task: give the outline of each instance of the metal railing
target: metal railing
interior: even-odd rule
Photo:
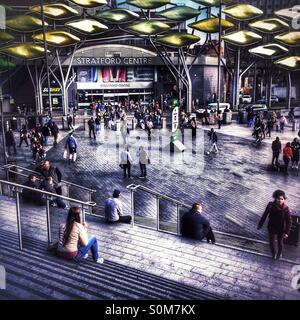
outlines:
[[[190,209],[191,206],[175,199],[160,193],[148,188],[141,185],[136,185],[132,184],[127,186],[127,188],[131,193],[131,210],[132,222],[132,226],[137,225],[150,229],[159,231],[171,234],[181,235],[181,221],[180,210],[181,208]],[[140,190],[151,195],[155,197],[156,203],[156,228],[151,227],[140,224],[135,222],[135,194],[137,190]],[[165,200],[175,205],[176,205],[176,232],[164,230],[160,228],[160,201]]]
[[[178,200],[165,195],[148,188],[144,186],[140,185],[131,184],[126,187],[131,193],[131,204],[130,206],[131,210],[132,222],[132,226],[137,225],[141,227],[162,232],[176,235],[181,236],[181,222],[180,209],[183,208],[190,210],[192,206]],[[140,190],[155,197],[156,199],[156,228],[150,226],[144,225],[136,222],[135,219],[136,214],[135,213],[135,193]],[[160,200],[165,200],[171,203],[176,205],[176,232],[165,230],[160,228],[161,221],[160,218]],[[250,238],[235,234],[216,230],[214,230],[214,233],[225,236],[239,239],[252,241],[257,243],[268,244],[267,242],[262,240]]]
[[[82,221],[85,222],[86,218],[86,214],[93,215],[85,210],[92,207],[94,207],[97,203],[90,201],[86,202],[68,197],[41,190],[32,188],[19,184],[3,180],[0,180],[0,189],[1,195],[6,196],[12,197],[16,199],[16,205],[17,225],[19,242],[19,246],[21,250],[23,249],[22,238],[21,215],[20,199],[20,195],[24,189],[35,193],[40,195],[46,199],[46,210],[47,228],[47,232],[48,244],[52,243],[52,236],[50,220],[50,201],[53,201],[53,199],[58,198],[62,200],[68,201],[68,203],[73,203],[81,207]],[[5,193],[4,186],[8,187],[8,194]]]
[[[26,177],[30,174],[35,174],[40,181],[41,174],[40,173],[30,169],[20,166],[13,164],[8,164],[1,167],[0,168],[6,172],[6,177],[7,181],[10,181],[10,173],[15,174],[18,176]],[[95,189],[91,189],[65,180],[61,180],[61,183],[65,185],[66,187],[66,191],[67,195],[65,196],[69,197],[70,195],[70,187],[73,187],[84,191],[87,192],[88,196],[88,201],[92,201],[93,194],[97,191]],[[27,174],[20,172],[20,170],[26,172],[27,172]]]

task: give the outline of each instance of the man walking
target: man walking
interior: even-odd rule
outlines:
[[[20,131],[20,140],[19,147],[21,147],[23,142],[24,141],[28,148],[29,144],[28,143],[28,133],[25,125],[23,125],[21,130]]]
[[[52,135],[54,139],[54,146],[58,145],[57,144],[57,141],[58,137],[59,129],[56,123],[53,121],[51,126],[50,129]]]
[[[113,193],[113,196],[105,201],[105,217],[107,222],[110,223],[122,222],[126,223],[130,223],[132,219],[133,218],[129,215],[124,215],[123,210],[123,206],[122,202],[119,198],[120,194],[120,190],[116,189],[115,189]]]
[[[93,136],[94,140],[96,140],[95,129],[95,122],[92,116],[91,118],[88,122],[89,132],[89,138],[92,138],[92,134],[93,132]]]
[[[146,165],[148,164],[149,160],[148,155],[143,146],[142,146],[138,149],[137,154],[138,159],[139,157],[139,162],[140,166],[141,174],[139,178],[146,178],[147,176],[147,169]]]
[[[8,153],[11,157],[11,148],[13,148],[15,156],[17,153],[16,148],[16,144],[14,136],[12,129],[13,128],[9,128],[9,129],[5,134],[5,139]]]
[[[75,137],[73,136],[73,132],[71,132],[68,137],[66,141],[65,147],[68,151],[69,156],[68,163],[71,164],[71,159],[74,164],[76,162],[77,152],[77,141]]]
[[[67,116],[67,120],[68,130],[74,130],[73,125],[73,119],[71,115],[69,113]]]
[[[209,140],[211,143],[211,147],[209,151],[210,152],[207,152],[208,155],[214,150],[215,153],[218,153],[219,151],[217,146],[218,138],[216,133],[212,127],[211,130],[208,134],[209,138]]]
[[[196,239],[201,241],[204,238],[206,238],[207,242],[215,243],[215,237],[212,229],[209,222],[202,214],[203,209],[201,203],[195,203],[190,211],[186,213],[182,216],[181,223],[181,232],[183,236],[190,238]]]
[[[280,141],[279,137],[276,137],[276,138],[272,143],[273,158],[272,159],[272,166],[277,168],[278,170],[279,166],[279,161],[278,161],[280,153],[281,153],[282,149],[281,141]]]
[[[131,156],[129,152],[129,147],[127,146],[124,147],[126,148],[122,151],[120,156],[121,160],[121,161],[120,165],[122,166],[124,174],[124,178],[127,178],[132,179],[131,174],[131,164],[133,161]]]

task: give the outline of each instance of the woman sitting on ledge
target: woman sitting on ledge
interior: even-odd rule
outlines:
[[[59,241],[57,245],[57,255],[61,257],[69,260],[73,259],[77,262],[87,258],[89,250],[91,250],[94,262],[100,263],[104,262],[103,258],[98,258],[98,246],[96,237],[94,236],[88,239],[87,230],[87,225],[81,222],[80,213],[80,208],[76,207],[73,207],[69,210],[67,219],[66,224],[61,224],[59,230]]]

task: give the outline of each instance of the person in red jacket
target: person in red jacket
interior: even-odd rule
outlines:
[[[283,150],[283,159],[285,166],[284,168],[284,172],[287,176],[288,174],[288,167],[291,160],[293,156],[293,152],[290,141],[288,142]]]
[[[264,213],[258,224],[257,229],[261,229],[267,217],[269,217],[268,227],[269,235],[270,246],[272,258],[279,260],[283,252],[284,240],[288,238],[292,224],[291,211],[285,202],[286,198],[285,192],[281,190],[276,190],[273,194],[274,201],[268,204]],[[277,237],[278,250],[276,255],[275,243]]]

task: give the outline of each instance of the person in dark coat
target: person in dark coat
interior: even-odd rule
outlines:
[[[39,204],[39,200],[40,198],[38,193],[36,192],[30,191],[32,190],[23,189],[22,193],[22,197],[25,202]],[[23,185],[34,189],[38,189],[37,177],[33,174],[32,174],[28,176],[28,180]]]
[[[57,144],[57,141],[58,137],[59,129],[57,125],[53,120],[50,128],[50,130],[52,135],[54,139],[54,146],[58,145]]]
[[[5,134],[5,138],[7,150],[9,155],[11,155],[11,148],[13,148],[15,156],[17,153],[16,148],[16,144],[13,132],[11,128],[9,128],[9,129]]]
[[[52,177],[55,190],[57,194],[62,195],[62,189],[61,185],[62,175],[59,169],[58,168],[51,165],[49,160],[45,160],[42,165],[35,170],[40,173],[41,176],[45,178],[50,177]]]
[[[91,118],[88,122],[89,132],[89,138],[92,138],[91,134],[93,133],[93,137],[95,141],[96,137],[95,132],[95,122],[92,116]]]
[[[20,141],[19,146],[20,148],[23,142],[24,141],[28,148],[29,144],[28,143],[28,132],[25,125],[23,125],[22,129],[20,131]]]
[[[276,190],[273,194],[274,201],[268,204],[264,213],[258,224],[257,229],[260,230],[264,224],[267,217],[269,218],[268,226],[270,246],[272,258],[279,260],[283,252],[284,240],[288,238],[292,224],[291,211],[285,202],[286,198],[285,192],[281,190]],[[277,255],[276,252],[275,244],[276,242],[276,237],[278,246]]]
[[[279,165],[279,161],[278,161],[280,153],[281,153],[282,149],[282,146],[279,137],[276,137],[276,141],[275,139],[272,143],[273,158],[272,159],[272,166],[277,167],[278,169]],[[275,165],[274,163],[275,161]]]
[[[42,127],[41,131],[44,138],[44,146],[47,146],[48,145],[48,141],[49,137],[51,134],[51,132],[47,124],[46,124]]]
[[[209,222],[202,214],[202,205],[199,203],[195,203],[190,211],[186,213],[182,216],[181,223],[181,232],[183,236],[190,238],[196,239],[201,241],[204,237],[209,242],[215,243],[215,237]]]

